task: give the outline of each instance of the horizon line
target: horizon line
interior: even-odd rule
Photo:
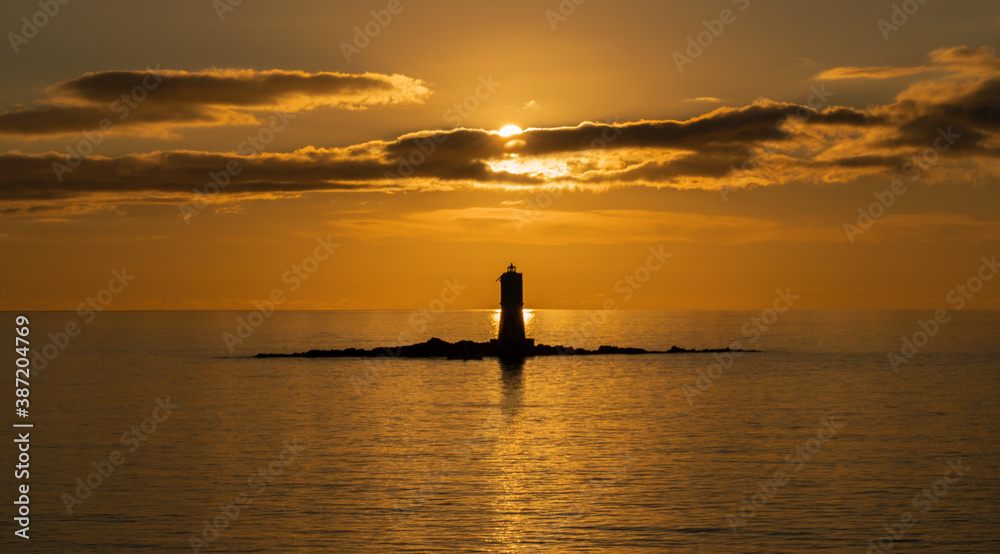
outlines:
[[[621,309],[605,310],[599,308],[524,308],[528,311],[601,311],[624,312],[755,312],[765,308],[746,308],[742,309],[722,308],[666,309]],[[798,309],[792,308],[787,311],[808,312],[885,312],[908,311],[923,311],[941,309],[940,306],[933,308],[808,308]],[[236,312],[257,311],[249,308],[235,309],[208,309],[105,309],[98,313],[178,312]],[[281,309],[275,308],[273,312],[420,312],[420,308],[325,309]],[[0,313],[22,314],[27,313],[77,313],[79,310],[51,309],[38,309],[16,310],[0,308]],[[500,312],[499,308],[468,308],[464,309],[449,309],[433,313],[458,312]],[[974,311],[981,312],[1000,311],[1000,308],[973,308],[967,307],[960,310],[964,312]]]

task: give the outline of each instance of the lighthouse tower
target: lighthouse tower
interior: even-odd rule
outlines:
[[[508,355],[527,355],[534,343],[533,339],[526,339],[523,312],[523,275],[517,272],[513,262],[498,279],[501,287],[501,311],[497,341],[501,353]]]

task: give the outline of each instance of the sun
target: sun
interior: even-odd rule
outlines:
[[[518,126],[511,124],[503,126],[498,133],[501,137],[508,137],[520,134],[524,131]]]

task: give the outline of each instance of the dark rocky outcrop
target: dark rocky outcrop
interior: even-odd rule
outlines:
[[[258,353],[255,358],[278,358],[285,357],[308,358],[366,358],[381,357],[465,359],[487,357],[501,357],[501,351],[495,342],[484,342],[462,341],[450,343],[437,338],[433,338],[423,343],[397,347],[380,347],[369,350],[354,348],[338,350],[312,350],[300,353]],[[601,346],[596,350],[538,344],[523,352],[523,356],[594,355],[627,355],[736,352],[756,352],[755,350],[711,349],[686,349],[675,346],[666,351],[651,351],[640,348],[611,346]]]

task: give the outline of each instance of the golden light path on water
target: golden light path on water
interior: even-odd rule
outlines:
[[[40,513],[48,514],[52,544],[97,544],[96,551],[190,548],[189,540],[211,538],[212,551],[248,551],[274,547],[295,552],[457,552],[520,553],[861,551],[907,510],[921,520],[905,534],[929,551],[998,552],[995,538],[981,530],[996,528],[996,447],[1000,424],[994,408],[1000,394],[994,330],[1000,325],[998,312],[967,310],[919,354],[925,367],[906,367],[906,379],[886,381],[886,357],[879,347],[914,329],[912,312],[823,312],[791,310],[756,344],[762,352],[741,356],[703,392],[696,380],[716,358],[708,354],[632,356],[537,356],[518,361],[381,358],[254,359],[254,353],[383,344],[396,330],[410,328],[412,312],[277,312],[231,357],[214,330],[234,324],[232,312],[105,312],[87,327],[87,344],[77,342],[49,363],[58,378],[44,385],[52,410],[40,410],[36,422],[59,447],[38,458]],[[613,311],[595,323],[593,311],[525,309],[528,335],[541,343],[595,348],[604,343],[664,350],[673,345],[702,348],[727,344],[758,312],[706,312]],[[150,391],[179,406],[148,438],[103,484],[69,515],[63,501],[119,445],[118,436],[158,407]],[[445,310],[419,339],[488,341],[497,310]],[[912,505],[913,494],[934,486],[958,459],[971,468],[924,517]],[[33,335],[46,336],[66,326],[64,312],[40,312],[32,318]],[[801,464],[795,449],[812,447],[828,417],[845,427]],[[739,513],[779,470],[788,478],[756,511]],[[242,494],[249,500],[235,519],[230,514]],[[143,526],[120,514],[142,514]],[[302,447],[293,457],[285,443]]]

